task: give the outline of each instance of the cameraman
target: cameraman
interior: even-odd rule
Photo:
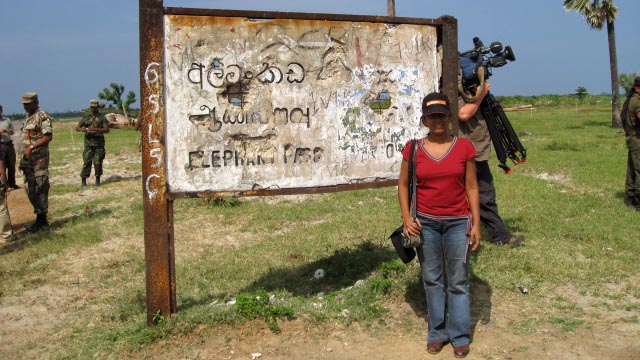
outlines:
[[[489,242],[516,247],[522,244],[524,240],[524,235],[514,235],[506,229],[500,216],[498,210],[492,174],[488,163],[491,145],[491,139],[486,122],[480,110],[481,103],[490,90],[490,84],[485,81],[483,86],[477,86],[475,100],[467,102],[464,97],[459,96],[458,103],[459,137],[469,139],[473,144],[477,151],[475,158],[476,169],[480,198],[480,213],[481,221],[490,236]]]

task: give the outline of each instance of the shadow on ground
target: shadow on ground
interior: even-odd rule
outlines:
[[[395,251],[389,247],[368,241],[352,247],[347,247],[336,250],[333,254],[323,259],[295,267],[284,267],[272,269],[268,272],[237,293],[252,292],[259,290],[264,290],[268,292],[285,290],[295,296],[316,296],[320,293],[329,294],[352,286],[359,280],[365,279],[373,272],[378,270],[381,264],[396,259]],[[207,298],[189,299],[184,299],[179,307],[183,309],[208,303],[219,296],[212,296]],[[289,254],[290,259],[296,258],[303,255],[295,254]]]
[[[25,228],[33,222],[33,220],[16,224],[12,224],[14,231],[14,239],[0,248],[0,254],[3,254],[21,250],[27,246],[38,243],[54,239],[59,239],[60,235],[53,232],[67,224],[82,219],[84,222],[87,218],[96,217],[112,216],[113,211],[109,209],[102,209],[104,210],[95,211],[85,214],[84,213],[64,218],[49,220],[49,225],[34,233],[26,232]]]

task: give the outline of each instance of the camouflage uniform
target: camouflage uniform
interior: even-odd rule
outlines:
[[[625,184],[625,193],[630,205],[634,206],[640,211],[640,118],[637,117],[640,112],[640,93],[632,89],[634,92],[628,103],[627,118],[623,119],[626,136],[626,142],[628,149],[627,174]]]
[[[103,161],[105,157],[105,139],[103,133],[93,132],[86,132],[84,140],[83,165],[80,175],[83,178],[90,177],[92,162],[95,168],[95,175],[98,179],[103,173]],[[94,116],[92,113],[83,117],[78,124],[78,128],[102,128],[109,123],[108,122],[105,116],[101,114]]]
[[[36,214],[46,214],[48,210],[49,174],[48,171],[49,161],[49,143],[33,148],[29,160],[22,155],[19,167],[23,171],[24,175],[25,190]],[[22,127],[21,142],[21,151],[40,139],[45,135],[53,135],[52,126],[52,119],[50,115],[39,108],[33,114],[27,117]]]

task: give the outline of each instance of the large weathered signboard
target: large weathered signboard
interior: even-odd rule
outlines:
[[[439,90],[447,94],[455,105],[457,90],[457,20],[449,16],[427,19],[327,14],[311,14],[175,8],[164,8],[162,0],[140,0],[140,111],[145,241],[147,324],[153,324],[160,314],[166,317],[177,310],[173,220],[173,200],[186,196],[214,197],[232,193],[238,195],[257,195],[325,192],[395,185],[401,161],[399,151],[409,139],[420,135],[420,101],[426,93]]]
[[[164,15],[164,58],[166,129],[166,173],[169,192],[214,192],[317,187],[397,179],[402,158],[399,151],[410,138],[420,135],[420,100],[428,93],[439,89],[442,72],[442,51],[437,26],[349,21],[331,21],[288,19],[253,19],[244,17],[175,15]]]

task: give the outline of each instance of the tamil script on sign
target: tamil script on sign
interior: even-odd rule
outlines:
[[[167,15],[165,19],[165,84],[167,179],[170,192],[225,191],[316,187],[393,179],[398,177],[401,160],[400,151],[408,140],[421,135],[424,129],[419,120],[421,99],[429,92],[437,91],[441,72],[441,51],[438,47],[436,27],[421,25],[393,25],[378,23],[278,19],[264,20],[230,17]]]

